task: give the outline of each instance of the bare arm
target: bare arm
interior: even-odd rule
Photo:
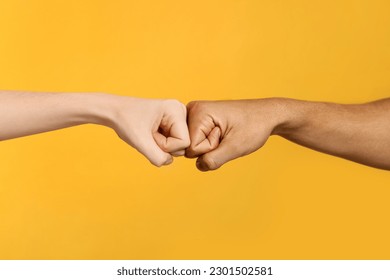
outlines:
[[[189,144],[188,130],[186,124],[186,111],[184,105],[177,101],[173,100],[144,99],[97,93],[44,93],[28,92],[0,91],[0,140],[4,140],[88,123],[108,126],[116,131],[121,138],[143,154],[155,165],[160,166],[172,162],[172,155],[184,155],[184,150]]]
[[[69,127],[89,123],[108,123],[110,119],[109,112],[104,109],[103,101],[98,99],[96,94],[58,93],[47,93],[13,92],[2,91],[0,94],[0,140],[5,140],[14,138]]]
[[[330,103],[296,101],[294,100],[284,100],[286,117],[285,121],[273,132],[293,142],[315,150],[347,159],[370,166],[390,170],[390,98],[369,103],[356,105],[346,105]]]
[[[199,157],[197,163],[198,168],[203,171],[212,170],[235,158],[244,156],[255,151],[264,145],[270,135],[279,135],[291,141],[315,150],[347,159],[370,166],[390,170],[390,98],[360,105],[347,105],[319,102],[312,102],[281,98],[228,101],[198,101],[188,104],[189,124],[191,143],[185,154],[189,157]]]

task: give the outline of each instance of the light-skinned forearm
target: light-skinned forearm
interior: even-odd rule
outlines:
[[[68,93],[36,93],[9,91],[0,91],[0,140],[4,140],[28,135],[50,131],[73,126],[90,123],[107,125],[112,119],[106,104],[107,99],[105,95],[92,93],[88,94]]]
[[[390,99],[386,99],[364,104],[352,105],[337,104],[331,103],[301,101],[289,99],[277,99],[279,104],[277,107],[279,115],[283,116],[279,124],[274,130],[273,133],[281,136],[291,141],[306,147],[322,152],[333,155],[378,168],[390,170]]]

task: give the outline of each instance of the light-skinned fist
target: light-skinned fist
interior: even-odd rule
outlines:
[[[158,166],[167,165],[173,162],[172,156],[183,156],[186,148],[190,145],[189,135],[186,120],[186,106],[176,100],[168,99],[164,100],[158,99],[148,99],[118,96],[114,96],[110,107],[111,113],[109,126],[113,128],[120,138],[136,149],[146,157],[153,165]]]

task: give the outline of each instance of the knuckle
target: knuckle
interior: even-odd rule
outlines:
[[[190,147],[186,149],[185,152],[185,157],[188,158],[195,158],[197,155],[191,147]]]
[[[187,104],[187,111],[190,112],[195,111],[199,111],[202,107],[203,102],[201,101],[192,101]]]
[[[199,101],[190,101],[187,105],[187,109],[190,109],[194,107],[192,106],[196,106],[194,105]]]
[[[166,141],[160,141],[158,144],[158,145],[161,149],[162,150],[165,152],[168,152],[169,151],[169,147]]]
[[[191,143],[190,139],[188,138],[186,139],[184,139],[183,142],[182,149],[186,149],[186,148],[190,147]]]
[[[184,156],[185,151],[183,150],[179,150],[181,151],[178,151],[171,153],[171,155],[176,157],[183,156]]]
[[[154,158],[148,160],[155,166],[158,167],[162,167],[162,166],[167,164],[167,160],[166,157],[161,155],[162,156],[157,156]]]
[[[199,145],[195,145],[195,143],[191,143],[190,147],[189,148],[189,149],[192,153],[195,157],[196,156],[200,154]]]
[[[220,166],[215,160],[215,159],[209,156],[205,155],[202,160],[205,167],[209,170],[215,170],[219,168]]]
[[[162,167],[164,163],[159,161],[154,161],[150,162],[155,166],[158,167]]]
[[[163,101],[165,102],[164,103],[167,107],[172,108],[182,108],[183,105],[179,100],[175,99],[167,99]]]
[[[181,105],[181,108],[184,114],[187,114],[187,108],[183,103],[179,104]]]

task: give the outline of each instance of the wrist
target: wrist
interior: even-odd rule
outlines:
[[[305,113],[306,109],[304,103],[306,102],[287,98],[272,98],[275,118],[276,120],[274,128],[271,134],[280,136],[285,137],[289,136],[295,131],[304,125],[305,119]]]
[[[83,123],[95,124],[113,127],[115,120],[116,109],[117,99],[122,97],[114,95],[101,93],[90,93],[86,94],[79,94],[80,114]]]

